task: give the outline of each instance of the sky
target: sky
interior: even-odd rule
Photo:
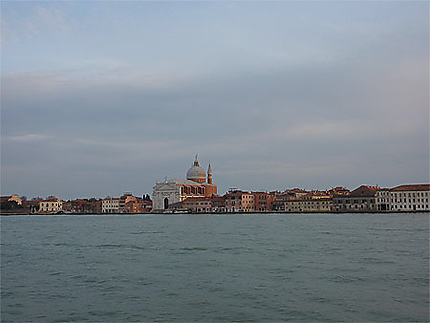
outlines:
[[[409,183],[429,183],[429,3],[424,1],[96,1],[15,1],[1,0],[1,195],[16,193],[30,198],[54,195],[63,199],[118,196],[131,191],[134,195],[151,194],[157,180],[174,179],[183,180],[197,153],[202,167],[212,166],[214,183],[221,195],[232,187],[246,190],[281,191],[288,188],[321,189],[342,186],[352,189],[364,184],[388,187]]]

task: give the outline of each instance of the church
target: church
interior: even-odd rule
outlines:
[[[190,197],[210,197],[217,194],[217,186],[212,184],[212,169],[210,163],[208,164],[207,177],[205,171],[199,164],[198,155],[196,155],[194,163],[188,170],[186,174],[186,180],[181,182],[174,180],[166,180],[161,183],[157,182],[153,189],[153,211],[158,212],[168,209],[171,204],[181,202]]]

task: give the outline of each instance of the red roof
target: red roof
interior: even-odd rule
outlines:
[[[405,184],[407,185],[402,185],[392,188],[391,191],[430,191],[430,184]]]
[[[342,195],[346,198],[351,197],[357,197],[374,196],[376,192],[378,189],[377,187],[366,185],[362,185],[352,191],[351,191],[349,195]],[[342,196],[338,196],[338,197],[342,197]]]
[[[49,199],[41,200],[41,202],[61,202],[61,200],[56,198],[51,198]]]

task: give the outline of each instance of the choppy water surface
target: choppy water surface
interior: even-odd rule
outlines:
[[[164,215],[129,216],[18,216],[1,218],[1,322],[19,322],[28,321],[45,322],[102,321],[106,322],[155,321],[207,322],[222,321],[260,322],[264,321],[327,322],[343,321],[356,322],[429,321],[429,214],[372,215],[368,214],[264,215],[247,215],[168,216]]]

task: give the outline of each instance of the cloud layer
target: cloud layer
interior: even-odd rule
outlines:
[[[15,21],[15,29],[7,24],[2,76],[2,194],[16,192],[30,196],[56,194],[64,198],[116,195],[128,190],[139,194],[150,193],[157,178],[183,178],[196,153],[200,155],[201,164],[206,165],[210,160],[214,170],[214,182],[219,185],[221,193],[233,186],[245,189],[281,190],[288,187],[327,188],[336,185],[345,185],[351,188],[366,183],[387,186],[410,182],[428,182],[429,146],[429,67],[428,14],[421,14],[428,4],[420,3],[314,4],[280,3],[185,4],[128,3],[123,5],[106,3],[86,4],[21,4],[17,7],[9,3],[1,15],[4,22]],[[34,44],[35,39],[40,43],[31,66],[17,54]],[[24,28],[25,16],[33,17],[34,35]],[[77,15],[83,9],[87,9],[84,16]]]

